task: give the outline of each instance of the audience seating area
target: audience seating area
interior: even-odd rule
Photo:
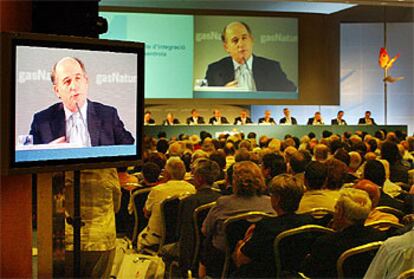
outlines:
[[[150,182],[161,187],[172,178],[166,167],[169,159],[179,157],[182,161],[185,174],[180,181],[186,181],[195,187],[195,195],[186,192],[166,198],[159,202],[161,217],[161,234],[158,249],[148,252],[164,257],[167,267],[167,274],[170,278],[203,277],[206,270],[204,264],[205,250],[216,245],[217,235],[208,235],[205,220],[212,211],[220,218],[216,226],[223,226],[225,248],[222,252],[221,271],[221,278],[237,277],[238,269],[251,259],[244,255],[240,258],[240,241],[246,242],[250,241],[249,227],[255,234],[258,226],[251,226],[269,218],[278,218],[282,213],[267,213],[255,209],[239,214],[236,208],[222,216],[215,210],[224,197],[239,197],[242,187],[250,187],[260,179],[264,181],[263,187],[253,187],[256,194],[262,197],[274,208],[281,198],[275,197],[271,192],[276,177],[285,176],[287,180],[302,184],[303,191],[329,199],[334,196],[335,209],[315,206],[301,214],[312,217],[312,224],[298,226],[273,236],[272,256],[277,278],[288,278],[310,277],[304,268],[307,260],[313,256],[315,241],[337,235],[345,229],[338,224],[341,212],[338,208],[339,201],[348,189],[364,196],[369,201],[364,210],[368,210],[364,216],[357,216],[358,220],[355,224],[370,220],[361,226],[383,233],[383,240],[367,242],[362,245],[339,252],[334,268],[338,278],[362,278],[383,242],[391,237],[413,232],[414,212],[414,137],[405,135],[406,130],[390,131],[370,128],[370,133],[354,129],[339,134],[327,130],[319,131],[317,136],[312,132],[296,137],[292,132],[278,137],[267,135],[258,136],[252,128],[249,133],[211,134],[205,131],[192,134],[182,133],[175,137],[168,130],[169,137],[157,126],[157,135],[153,132],[144,138],[143,162],[140,166],[127,169],[126,174],[137,178],[138,183],[121,185],[131,201],[122,209],[133,216],[134,224],[125,224],[117,228],[119,235],[124,234],[131,238],[135,248],[139,234],[149,223],[143,212],[147,197],[153,187],[142,187]],[[191,252],[182,260],[177,247],[189,244],[181,243],[180,228],[187,224],[191,229],[188,233],[192,235]],[[246,173],[235,173],[234,166],[246,161],[252,162],[261,172],[241,183],[239,179],[246,178]],[[191,211],[184,214],[180,209],[183,196],[194,197]],[[398,270],[399,278],[414,278],[412,270]],[[366,188],[354,186],[365,181],[371,183]],[[157,179],[147,180],[153,170]],[[249,204],[251,196],[247,195],[242,198]],[[310,162],[318,162],[310,170]],[[224,176],[219,177],[216,165]],[[204,162],[214,162],[214,168]],[[184,268],[182,262],[191,263]],[[322,185],[315,189],[314,183]],[[127,231],[124,226],[131,226]],[[151,168],[145,167],[151,163]],[[146,131],[153,127],[146,127]]]

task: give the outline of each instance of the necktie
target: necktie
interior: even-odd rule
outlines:
[[[245,88],[251,91],[256,91],[256,89],[252,74],[248,69],[245,63],[241,65],[240,64],[237,71],[238,73],[238,79],[237,77],[239,87]]]
[[[85,125],[84,125],[79,113],[73,113],[70,118],[71,127],[69,135],[69,141],[70,143],[79,144],[83,146],[90,146],[89,138],[88,138]]]

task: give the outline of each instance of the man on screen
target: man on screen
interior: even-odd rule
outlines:
[[[58,61],[52,68],[51,77],[54,92],[61,102],[55,104],[46,109],[35,114],[31,126],[30,134],[33,135],[34,144],[63,143],[72,143],[77,145],[86,147],[90,146],[132,144],[135,142],[131,134],[125,129],[122,121],[121,121],[115,108],[95,102],[93,102],[87,99],[89,82],[87,73],[83,62],[77,58],[71,57],[65,57]]]
[[[225,27],[221,36],[225,51],[231,55],[209,65],[207,71],[206,76],[207,82],[209,86],[220,86],[245,88],[251,91],[291,91],[295,92],[297,89],[295,84],[287,78],[286,74],[282,70],[279,62],[262,57],[253,55],[253,47],[254,39],[250,28],[245,22],[232,22]]]

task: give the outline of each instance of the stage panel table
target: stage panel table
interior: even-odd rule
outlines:
[[[322,136],[322,132],[326,130],[338,134],[342,134],[347,131],[353,133],[357,131],[363,131],[373,135],[377,131],[383,128],[386,132],[399,130],[406,133],[407,131],[407,125],[349,125],[345,126],[333,125],[320,125],[316,126],[304,125],[266,125],[250,124],[248,125],[180,125],[166,126],[160,125],[144,126],[144,135],[157,137],[158,133],[162,131],[166,133],[168,138],[182,134],[189,135],[200,135],[200,131],[208,131],[214,138],[221,133],[242,132],[246,135],[250,132],[255,132],[258,138],[263,135],[265,135],[269,137],[283,139],[285,135],[289,134],[299,138],[312,132],[319,138]]]

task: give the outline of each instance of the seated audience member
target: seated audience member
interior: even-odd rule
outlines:
[[[179,223],[178,227],[179,237],[179,265],[181,270],[186,271],[191,268],[195,242],[194,235],[193,213],[196,208],[200,206],[214,201],[221,196],[218,192],[211,189],[214,182],[217,178],[220,172],[220,166],[215,162],[207,159],[203,159],[200,161],[195,161],[193,168],[194,184],[196,189],[196,193],[183,199],[180,203],[178,218]]]
[[[338,110],[337,117],[331,120],[331,125],[347,125],[346,121],[343,119],[344,111],[340,110],[339,112]]]
[[[343,184],[344,184],[348,169],[346,164],[339,160],[335,158],[331,158],[324,162],[327,167],[327,178],[326,187],[324,187],[328,190],[336,191],[342,188]]]
[[[264,117],[260,118],[259,117],[258,123],[261,124],[276,125],[276,124],[275,120],[271,117],[271,113],[270,110],[266,110],[264,113]]]
[[[269,191],[271,196],[271,202],[272,206],[277,213],[277,217],[263,219],[251,227],[243,240],[239,241],[236,247],[233,257],[238,268],[238,274],[240,277],[257,278],[276,278],[275,261],[275,257],[273,247],[273,242],[276,236],[286,230],[312,223],[314,219],[309,215],[301,215],[295,214],[302,196],[304,189],[302,182],[290,174],[281,174],[273,178],[271,182]]]
[[[304,150],[299,150],[291,155],[288,165],[289,167],[289,172],[302,181],[302,184],[304,184],[304,175],[306,167],[312,160],[312,156],[311,155],[308,151]]]
[[[390,178],[390,173],[389,164],[387,160],[380,159],[382,160],[379,161],[383,164],[385,171],[385,180],[382,188],[385,193],[394,198],[400,195],[401,195],[402,191],[403,191],[401,187],[395,183],[390,181],[389,176]]]
[[[268,186],[270,182],[273,178],[274,177],[280,174],[285,173],[287,172],[286,163],[284,157],[280,155],[272,153],[268,153],[268,154],[263,155],[262,160],[262,166],[261,164],[262,173],[265,179],[266,185]]]
[[[295,125],[297,124],[297,120],[293,117],[291,117],[290,110],[287,108],[285,108],[283,109],[284,117],[279,120],[279,124],[286,125]]]
[[[210,154],[209,159],[216,162],[219,165],[220,169],[220,173],[218,177],[217,176],[216,181],[223,180],[225,179],[225,174],[224,172],[226,168],[226,156],[223,150],[220,149]]]
[[[399,223],[399,219],[395,215],[383,212],[376,209],[377,206],[380,199],[380,191],[379,186],[368,180],[363,179],[357,182],[354,186],[355,189],[359,189],[365,191],[369,196],[371,200],[372,205],[370,213],[366,219],[365,224],[367,224],[378,221],[390,221],[395,223]],[[386,230],[390,227],[384,227],[386,228],[381,228],[381,230]]]
[[[364,278],[369,279],[374,278],[378,279],[393,278],[399,278],[400,274],[407,270],[414,269],[414,226],[410,225],[412,229],[402,235],[389,238],[383,243],[370,265],[364,277]]]
[[[249,124],[253,123],[250,117],[246,116],[248,115],[246,110],[242,110],[239,117],[236,117],[234,121],[234,125],[242,125]]]
[[[404,203],[397,200],[393,198],[384,192],[382,188],[384,184],[386,178],[385,169],[383,165],[380,161],[376,160],[368,160],[365,165],[363,174],[363,178],[371,181],[380,187],[381,191],[380,199],[378,205],[379,206],[389,206],[400,210],[404,212],[407,210],[406,206]]]
[[[161,215],[160,203],[167,198],[174,195],[183,195],[188,193],[192,194],[195,193],[195,189],[193,185],[183,180],[186,172],[185,166],[182,160],[178,157],[172,157],[167,160],[164,174],[166,182],[153,187],[150,192],[144,208],[144,212],[147,218],[149,218],[148,225],[138,236],[138,251],[142,251],[144,249],[156,250],[160,241],[161,231]]]
[[[391,141],[384,141],[381,146],[381,158],[386,160],[389,162],[390,172],[390,180],[393,182],[399,182],[408,183],[408,175],[409,167],[403,165],[401,161],[401,157],[396,143]]]
[[[205,273],[211,277],[219,276],[222,270],[222,266],[224,259],[225,245],[225,234],[223,226],[224,219],[235,215],[252,211],[262,211],[268,213],[275,213],[270,202],[270,197],[262,194],[265,189],[265,184],[263,176],[260,169],[255,163],[248,161],[244,161],[235,164],[233,167],[233,194],[221,197],[217,201],[217,205],[210,210],[202,226],[202,231],[208,240],[204,249],[201,261],[202,264],[199,273],[200,278]],[[203,270],[205,265],[205,272]]]
[[[351,151],[350,153],[349,151],[350,160],[349,167],[350,171],[349,173],[358,178],[360,178],[362,174],[359,170],[360,167],[362,162],[362,158],[360,154],[359,153],[355,151]]]
[[[378,125],[374,122],[376,121],[372,118],[371,117],[371,113],[370,111],[366,111],[364,117],[359,119],[358,124],[371,125]]]
[[[302,213],[309,211],[314,208],[322,207],[334,211],[335,204],[339,195],[337,191],[333,191],[324,189],[327,179],[327,168],[325,164],[315,161],[311,161],[307,166],[305,170],[305,185],[307,189],[302,198],[300,202],[299,208],[297,212]]]
[[[313,152],[315,161],[321,162],[321,163],[325,162],[328,158],[329,154],[329,147],[324,144],[318,144],[314,147]]]
[[[160,167],[156,164],[152,162],[146,162],[142,168],[142,173],[143,179],[140,183],[138,187],[132,190],[131,193],[128,206],[128,212],[132,215],[134,206],[133,204],[135,201],[131,199],[134,192],[141,189],[153,187],[159,184],[159,179],[161,172]],[[138,224],[138,232],[140,232],[145,228],[148,223],[143,211],[145,203],[147,199],[149,193],[141,193],[137,198],[136,204],[139,223]]]
[[[173,114],[169,112],[168,114],[167,112],[167,116],[165,120],[163,121],[163,125],[173,125],[180,124],[179,120],[175,118]]]
[[[320,112],[318,111],[319,112],[315,112],[314,117],[309,118],[307,124],[308,125],[324,125],[324,121],[323,120]]]
[[[155,120],[151,117],[152,115],[150,111],[146,111],[144,115],[144,125],[148,125],[155,124]]]
[[[80,205],[82,220],[84,224],[81,228],[81,255],[82,262],[80,272],[81,278],[109,278],[115,253],[116,243],[115,213],[119,210],[121,202],[121,191],[116,169],[99,169],[97,170],[85,170],[81,171]],[[73,190],[74,176],[70,173],[65,173],[65,200],[66,204],[65,235],[65,275],[68,277],[73,277],[73,264],[74,259],[73,254],[74,247],[73,238],[73,223],[74,209]]]
[[[192,109],[191,111],[191,115],[188,119],[187,117],[186,123],[189,125],[205,124],[203,117],[199,116],[199,114],[197,110],[196,109]]]
[[[305,260],[304,267],[304,272],[307,276],[321,278],[327,277],[330,278],[337,278],[337,273],[336,264],[339,257],[343,252],[351,248],[371,242],[384,240],[384,234],[372,228],[363,225],[371,210],[371,202],[367,193],[359,189],[347,188],[341,190],[339,198],[335,207],[335,211],[333,221],[333,226],[336,231],[335,233],[318,238],[312,246],[310,256]]]
[[[225,124],[229,124],[228,120],[224,117],[222,116],[220,111],[216,109],[216,110],[213,111],[213,115],[215,115],[209,119],[209,124],[216,125]]]

